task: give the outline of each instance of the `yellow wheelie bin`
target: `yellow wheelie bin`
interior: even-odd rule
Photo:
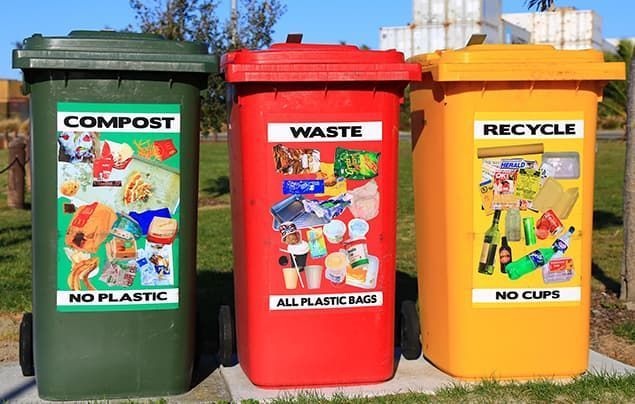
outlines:
[[[607,81],[625,79],[624,63],[605,63],[601,52],[593,50],[565,51],[542,45],[474,45],[458,50],[447,50],[413,57],[411,61],[421,64],[423,80],[411,84],[412,142],[422,352],[434,365],[454,376],[466,379],[492,378],[505,379],[573,376],[584,372],[588,366],[594,166],[597,105]]]

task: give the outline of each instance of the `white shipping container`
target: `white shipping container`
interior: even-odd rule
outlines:
[[[444,1],[430,0],[413,0],[413,23],[416,24],[431,23],[440,24],[444,22],[446,18],[446,10]]]
[[[563,13],[563,38],[564,42],[580,41],[580,40],[597,42],[598,44],[603,41],[601,16],[590,10],[575,10],[569,12]]]
[[[403,52],[406,58],[412,56],[413,52],[412,45],[413,41],[412,40],[413,30],[408,26],[403,26],[399,27],[382,27],[380,30],[380,34],[379,49],[383,50],[394,49]]]
[[[447,48],[445,28],[443,24],[435,24],[422,27],[417,27],[413,29],[412,49],[413,55],[433,52],[433,51]]]
[[[532,18],[534,13],[508,13],[502,14],[502,18],[503,22],[507,22],[526,30],[532,34],[533,22]]]
[[[507,21],[502,21],[499,42],[506,44],[525,44],[530,43],[531,39],[531,33],[525,29],[517,25],[511,23]]]
[[[602,24],[601,17],[592,10],[578,10],[571,8],[561,8],[553,12],[533,13],[503,14],[503,19],[515,25],[522,27],[531,33],[531,42],[541,44],[551,44],[560,49],[586,49],[581,46],[603,49]]]
[[[586,40],[579,41],[575,41],[561,42],[559,49],[571,50],[594,49],[604,50],[604,44]]]
[[[484,21],[494,25],[498,25],[500,18],[502,7],[502,0],[413,0],[413,22],[415,25],[430,24],[444,24],[465,23],[477,21]]]
[[[499,42],[499,29],[493,25],[473,22],[462,24],[432,24],[424,26],[388,27],[381,28],[380,33],[380,49],[384,50],[389,49],[396,49],[404,53],[406,58],[414,55],[431,52],[441,49],[452,49],[461,48],[465,46],[471,35],[478,33],[482,33],[487,35],[486,43],[495,43]]]
[[[464,47],[473,34],[486,34],[486,38],[485,43],[499,43],[499,27],[485,23],[473,22],[471,23],[458,23],[449,25],[445,27],[445,44],[444,48],[451,49],[456,49]]]

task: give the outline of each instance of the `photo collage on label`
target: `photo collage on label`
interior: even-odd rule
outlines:
[[[273,229],[279,239],[278,264],[280,274],[274,282],[286,290],[323,289],[345,285],[363,289],[376,289],[380,265],[379,258],[369,251],[367,240],[373,233],[373,220],[379,215],[380,197],[378,182],[380,153],[336,147],[334,154],[329,156],[324,152],[314,148],[300,148],[277,144],[273,148],[273,158],[276,172],[281,175],[281,199],[269,209],[273,219]]]
[[[575,274],[573,258],[566,256],[572,237],[578,229],[566,222],[580,194],[579,187],[565,188],[562,181],[580,179],[580,160],[578,152],[544,152],[542,145],[532,145],[488,148],[488,157],[481,157],[482,177],[479,185],[482,205],[482,214],[492,217],[492,223],[485,233],[477,271],[485,276],[504,276],[513,281],[520,279],[536,270],[540,270],[544,284],[568,282]],[[512,255],[514,250],[534,250],[515,260]],[[515,148],[528,149],[511,155],[510,150]],[[541,159],[517,156],[540,155]],[[504,230],[501,235],[499,223],[503,225]],[[496,260],[501,270],[496,270]]]
[[[90,290],[106,290],[110,288],[128,288],[135,286],[174,286],[174,267],[172,245],[178,235],[179,171],[164,164],[171,159],[178,159],[178,150],[171,138],[156,140],[139,133],[133,137],[110,134],[106,137],[97,132],[58,132],[58,199],[61,205],[60,225],[68,223],[64,229],[63,249],[66,257],[59,257],[60,276],[67,276],[67,286],[71,291]]]

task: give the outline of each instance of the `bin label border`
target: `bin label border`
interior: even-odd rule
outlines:
[[[581,287],[546,288],[502,288],[488,289],[482,288],[476,289],[472,289],[472,303],[476,304],[487,303],[540,303],[579,302],[581,299]]]
[[[57,272],[56,309],[60,312],[93,312],[145,310],[172,310],[179,309],[181,188],[181,105],[177,103],[159,104],[58,102],[55,121],[57,190],[56,194],[57,230]]]
[[[377,291],[375,292],[349,293],[335,294],[309,294],[287,295],[270,295],[269,300],[269,311],[294,310],[321,309],[338,309],[368,307],[377,307],[383,305],[383,291]]]
[[[584,110],[566,111],[477,111],[467,127],[473,129],[472,185],[472,224],[475,234],[472,245],[472,271],[471,305],[476,308],[513,308],[577,306],[582,302],[583,273],[588,270],[582,240],[588,232],[583,220],[585,193],[588,186],[587,160],[583,155],[589,152],[584,133],[592,137],[594,128],[588,127]],[[500,211],[499,220],[495,219],[494,211]]]
[[[69,112],[59,111],[57,115],[57,123],[58,131],[97,131],[103,133],[116,133],[125,132],[148,133],[180,133],[180,113],[139,113],[83,112],[79,111]]]
[[[474,139],[580,139],[584,137],[584,120],[580,119],[552,119],[548,120],[474,120]]]
[[[382,121],[364,121],[356,122],[295,122],[291,123],[275,122],[271,122],[267,124],[267,136],[268,142],[356,142],[378,141],[382,141]]]
[[[136,305],[169,304],[179,304],[179,290],[176,288],[167,288],[165,289],[146,289],[102,291],[57,291],[57,303],[58,307],[64,306],[68,307],[87,306],[114,306],[127,305],[132,303]],[[81,302],[74,303],[70,300],[80,300]]]

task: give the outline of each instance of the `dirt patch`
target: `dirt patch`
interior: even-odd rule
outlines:
[[[628,310],[614,294],[597,291],[592,291],[591,324],[591,337],[590,341],[591,349],[633,366],[635,366],[635,344],[624,338],[614,335],[614,328],[618,325],[626,321],[631,321],[635,322],[635,311]]]
[[[200,196],[199,194],[198,205],[199,209],[208,209],[221,208],[225,208],[230,206],[228,202],[212,197]]]
[[[607,334],[599,337],[596,350],[610,357],[635,367],[635,344],[634,344],[623,338]]]
[[[13,363],[18,361],[18,353],[19,345],[17,341],[0,341],[0,365],[7,363]]]
[[[19,324],[21,315],[10,313],[0,313],[0,365],[9,362],[18,362]]]

